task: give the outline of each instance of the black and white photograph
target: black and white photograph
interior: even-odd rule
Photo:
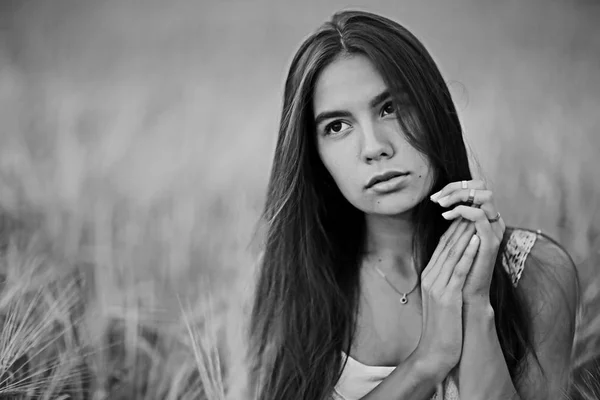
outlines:
[[[0,400],[600,400],[600,0],[0,0]]]

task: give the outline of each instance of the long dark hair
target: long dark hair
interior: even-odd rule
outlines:
[[[413,112],[403,115],[399,121],[412,146],[427,156],[434,171],[433,193],[450,182],[472,179],[461,126],[447,86],[434,61],[419,40],[399,24],[381,16],[361,11],[345,11],[337,13],[304,41],[293,58],[285,83],[282,113],[263,217],[266,227],[265,244],[261,259],[249,330],[251,374],[255,397],[261,400],[325,399],[330,395],[343,367],[341,351],[349,352],[354,334],[359,292],[359,263],[363,251],[365,232],[364,214],[349,204],[340,192],[318,156],[311,96],[319,73],[341,54],[361,54],[369,58],[378,70],[397,104],[401,104],[401,91],[407,93],[411,101]],[[491,287],[491,302],[494,309],[499,340],[512,378],[518,376],[520,362],[531,348],[531,329],[524,304],[500,262],[510,230],[506,230],[496,264]],[[425,199],[413,209],[415,228],[413,250],[418,267],[422,270],[430,258],[441,236],[451,223],[440,216],[440,207]]]

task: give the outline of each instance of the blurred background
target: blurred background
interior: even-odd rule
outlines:
[[[240,320],[248,295],[257,243],[255,234],[274,150],[284,79],[292,57],[302,40],[339,9],[356,8],[383,14],[403,24],[422,40],[437,62],[454,96],[477,174],[491,183],[506,224],[542,230],[562,243],[576,262],[581,278],[584,303],[580,313],[573,368],[578,389],[571,398],[597,398],[600,394],[600,211],[600,3],[596,1],[536,0],[317,1],[85,0],[0,0],[0,206],[2,210],[2,273],[0,355],[0,395],[44,392],[49,397],[133,399],[235,398],[235,387],[242,385]]]

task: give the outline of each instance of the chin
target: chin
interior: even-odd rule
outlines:
[[[412,207],[377,207],[370,210],[364,211],[369,214],[374,214],[384,216],[397,216],[405,214],[412,210]]]

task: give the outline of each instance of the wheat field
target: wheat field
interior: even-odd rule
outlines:
[[[541,230],[563,243],[579,267],[583,299],[573,354],[571,399],[600,399],[600,126],[600,4],[590,1],[503,1],[477,0],[443,1],[326,1],[76,0],[0,0],[0,255],[0,399],[238,399],[244,384],[242,323],[261,235],[257,227],[275,142],[283,82],[290,59],[304,37],[337,10],[350,6],[381,13],[402,22],[425,43],[447,79],[460,114],[476,173],[490,183],[507,224]]]

